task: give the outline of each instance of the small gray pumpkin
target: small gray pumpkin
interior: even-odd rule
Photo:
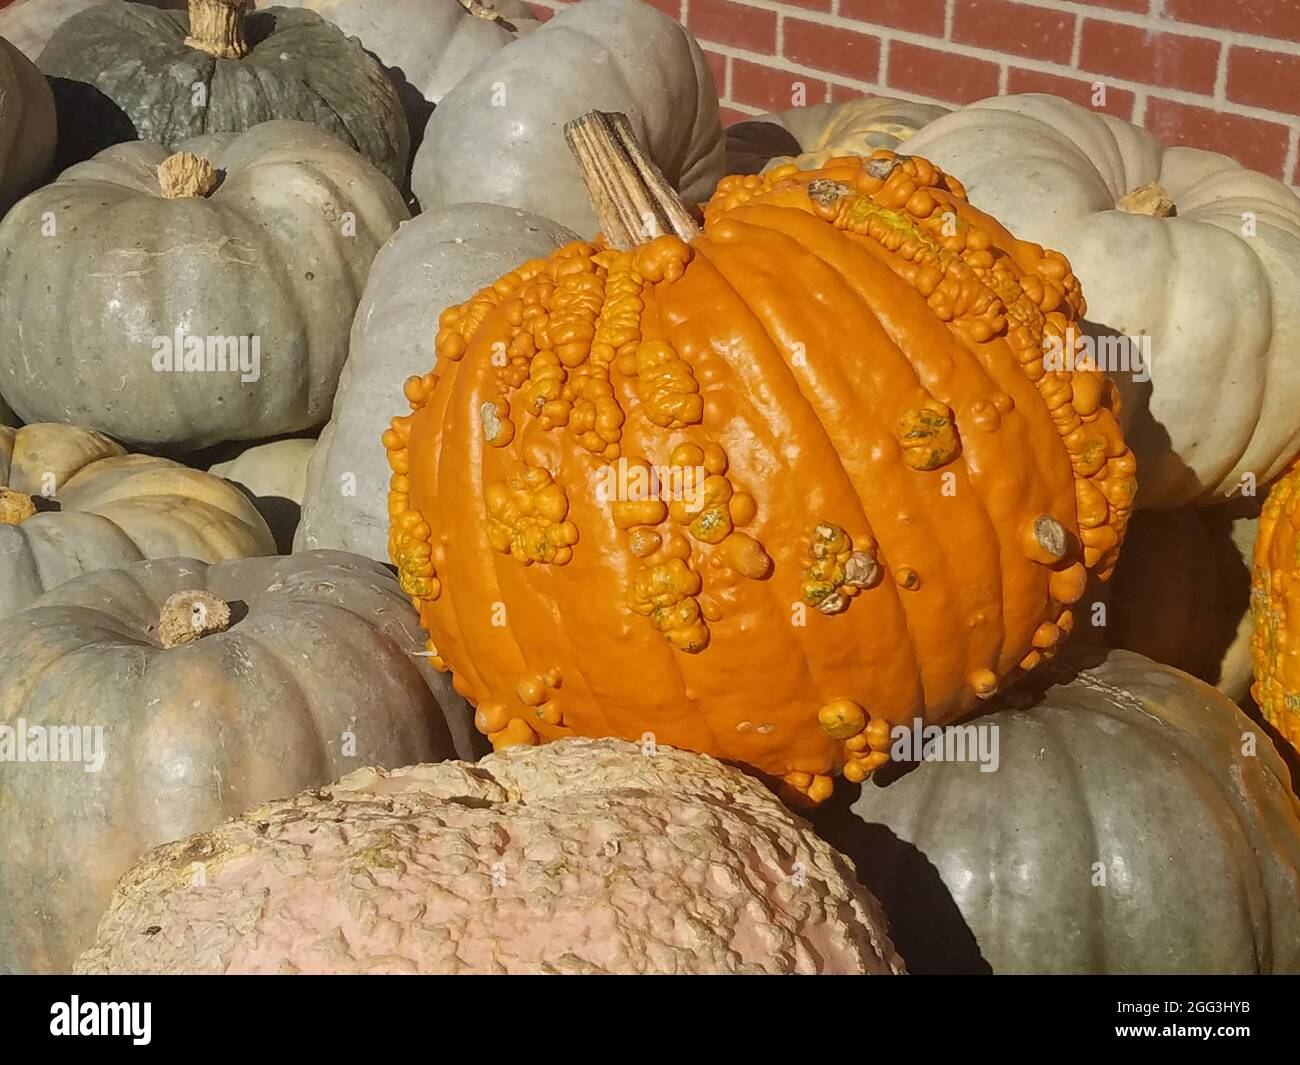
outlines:
[[[277,8],[250,13],[249,0],[190,0],[188,12],[163,11],[140,3],[108,4],[90,7],[70,17],[53,33],[37,64],[52,81],[58,111],[60,167],[82,161],[114,143],[140,139],[174,148],[187,139],[206,133],[240,132],[272,119],[297,119],[316,124],[365,156],[397,184],[405,179],[409,157],[409,130],[396,90],[381,67],[358,42],[312,11]]]
[[[396,188],[362,157],[313,125],[288,121],[263,124],[246,133],[195,138],[174,155],[150,142],[115,145],[24,199],[0,222],[0,391],[23,419],[88,425],[128,444],[193,450],[231,440],[255,440],[310,429],[326,421],[346,354],[349,328],[375,252],[408,214]],[[249,371],[232,369],[235,342]]]
[[[430,119],[412,171],[412,189],[425,210],[458,202],[491,202],[525,209],[591,237],[597,229],[589,198],[562,133],[565,122],[593,109],[625,113],[648,154],[689,204],[706,201],[724,174],[724,141],[712,75],[699,45],[681,25],[639,0],[585,0],[564,9],[537,30],[505,46],[478,64],[444,97]]]
[[[151,561],[91,573],[62,585],[0,624],[0,746],[9,759],[0,768],[0,968],[20,972],[66,971],[77,954],[90,945],[116,880],[148,847],[211,827],[259,802],[330,782],[353,768],[477,756],[467,707],[419,655],[423,639],[415,614],[387,568],[354,556],[322,551],[285,557],[228,561],[212,566],[185,559]],[[37,728],[76,728],[82,760],[40,760]],[[72,756],[72,732],[49,732],[46,738]],[[20,742],[28,760],[13,760]]]
[[[575,235],[552,221],[516,209],[486,204],[459,204],[426,213],[403,225],[377,256],[353,325],[350,354],[341,377],[331,420],[322,433],[309,465],[301,519],[295,541],[296,550],[323,548],[347,550],[386,562],[389,527],[387,496],[391,472],[380,439],[402,401],[402,384],[408,376],[428,371],[440,311],[463,300],[528,259],[545,255]]]
[[[1129,652],[1071,648],[995,702],[988,713],[966,724],[998,738],[997,767],[985,773],[977,761],[925,762],[895,780],[888,773],[865,783],[851,809],[821,809],[812,818],[823,837],[857,862],[861,879],[890,915],[892,937],[914,973],[939,972],[1163,974],[1300,973],[1300,800],[1290,791],[1288,769],[1269,739],[1224,696],[1185,674]]]
[[[101,433],[62,424],[35,424],[16,429],[0,427],[0,620],[31,603],[47,590],[89,571],[116,567],[147,558],[192,557],[207,562],[274,554],[277,545],[265,520],[243,492],[227,481],[163,458],[131,454]],[[37,506],[57,505],[58,510],[40,510]]]
[[[54,157],[56,134],[54,101],[46,81],[28,59],[8,41],[0,36],[0,214],[44,176]]]

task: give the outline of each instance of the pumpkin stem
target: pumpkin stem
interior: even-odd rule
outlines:
[[[492,22],[507,23],[505,16],[494,8],[491,1],[485,2],[481,0],[457,0],[470,15]]]
[[[161,610],[158,627],[158,635],[163,649],[170,649],[214,633],[226,631],[229,627],[231,619],[230,607],[226,602],[207,592],[196,590],[187,590],[172,594],[165,602]]]
[[[184,41],[185,45],[221,59],[241,59],[251,51],[244,37],[244,20],[250,5],[249,0],[188,0],[190,32]]]
[[[0,487],[0,524],[16,525],[33,516],[37,513],[37,509],[31,496],[5,487]]]
[[[670,232],[688,243],[701,232],[687,207],[637,141],[626,115],[593,111],[565,124],[565,137],[585,183],[602,232],[609,246],[623,252]]]
[[[1117,205],[1118,209],[1127,213],[1140,214],[1158,218],[1166,218],[1176,214],[1176,207],[1173,200],[1158,183],[1149,183],[1132,190],[1120,199]]]
[[[160,188],[164,197],[170,199],[193,197],[207,197],[216,186],[216,171],[208,159],[188,152],[179,152],[168,157],[157,168],[157,175]]]

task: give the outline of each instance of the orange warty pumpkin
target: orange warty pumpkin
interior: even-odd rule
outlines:
[[[1251,595],[1252,621],[1251,649],[1254,667],[1253,697],[1265,717],[1292,746],[1300,751],[1300,462],[1296,463],[1270,488],[1262,509],[1255,548]]]
[[[411,409],[383,435],[392,468],[390,553],[429,633],[434,664],[450,669],[495,747],[579,736],[644,737],[749,765],[815,802],[827,797],[836,771],[857,782],[888,759],[892,723],[949,722],[1055,651],[1090,571],[1110,573],[1131,508],[1135,466],[1115,420],[1113,388],[1096,372],[1044,371],[1044,338],[1064,336],[1085,305],[1065,258],[1020,240],[966,202],[961,185],[924,160],[889,153],[724,180],[705,209],[702,235],[635,151],[625,128],[614,150],[598,139],[583,176],[597,187],[628,156],[645,186],[600,212],[605,235],[527,263],[440,317],[435,369],[404,384]],[[647,202],[680,233],[634,244]]]

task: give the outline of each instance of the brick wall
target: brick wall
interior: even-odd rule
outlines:
[[[724,106],[724,121],[794,105],[877,93],[944,103],[963,103],[998,93],[1046,91],[1091,106],[1096,86],[1105,86],[1104,110],[1148,127],[1166,144],[1186,144],[1222,151],[1250,166],[1300,186],[1300,0],[648,0],[692,30],[708,54]],[[542,17],[564,5],[564,0],[541,0],[533,5]]]

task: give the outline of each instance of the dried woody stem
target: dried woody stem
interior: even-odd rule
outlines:
[[[625,251],[671,232],[688,243],[701,232],[687,207],[637,141],[626,115],[593,111],[565,124],[565,138],[577,161],[605,240],[614,249]]]

